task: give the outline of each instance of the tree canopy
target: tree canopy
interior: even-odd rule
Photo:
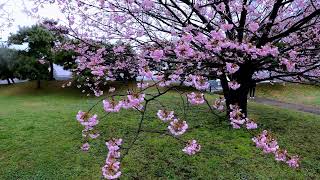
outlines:
[[[214,109],[221,112],[225,102],[227,115],[233,128],[257,129],[257,124],[247,115],[247,95],[250,87],[254,83],[275,78],[285,81],[301,82],[305,81],[319,83],[320,67],[319,59],[320,27],[320,1],[315,0],[166,0],[113,0],[37,1],[33,4],[37,7],[45,3],[56,3],[68,19],[68,25],[55,24],[47,28],[63,30],[83,43],[73,46],[65,46],[66,49],[73,49],[81,54],[76,69],[87,69],[94,77],[90,85],[97,96],[102,96],[102,91],[94,84],[99,82],[101,77],[113,78],[112,69],[129,65],[121,63],[114,66],[107,66],[102,56],[106,49],[100,48],[95,52],[89,51],[88,45],[94,40],[119,40],[134,47],[138,60],[138,75],[151,79],[152,83],[142,82],[138,84],[139,91],[128,90],[126,98],[117,102],[114,98],[113,90],[109,90],[108,98],[103,101],[104,110],[108,113],[117,112],[122,108],[126,109],[130,108],[135,109],[141,113],[141,118],[136,135],[129,148],[133,146],[141,130],[148,104],[169,91],[183,85],[195,87],[198,91],[186,94],[181,92],[183,107],[187,106],[182,96],[186,95],[188,103],[194,105],[207,104],[212,114],[217,115]],[[260,135],[253,139],[257,147],[262,149],[266,153],[273,153],[276,160],[285,162],[291,167],[295,168],[299,167],[299,156],[288,156],[286,151],[280,150],[277,140],[265,129]],[[120,166],[120,155],[119,151],[122,139],[115,138],[106,143],[109,150],[105,165],[102,169],[103,176],[108,179],[115,179],[121,175]],[[156,113],[161,120],[168,123],[168,132],[175,138],[185,133],[188,128],[187,122],[161,104],[162,108]],[[84,127],[84,136],[86,141],[81,148],[85,151],[89,149],[88,136],[99,122],[96,114],[89,116],[90,108],[88,112],[79,111],[77,119]],[[212,107],[205,97],[204,91],[209,87],[208,79],[221,79],[224,97],[217,99]],[[183,151],[191,156],[200,151],[200,146],[195,139],[188,141]],[[115,53],[126,54],[124,45],[120,44],[113,48]],[[145,91],[152,87],[156,88],[158,93],[152,94]],[[153,68],[155,64],[165,64],[159,68]],[[119,98],[125,96],[118,93]],[[126,149],[125,156],[130,151]]]
[[[8,84],[14,83],[13,78],[15,78],[17,76],[16,72],[16,68],[18,64],[18,53],[16,50],[7,48],[7,47],[2,46],[4,47],[0,47],[0,79],[6,79],[8,82]]]
[[[34,59],[41,60],[39,59],[45,60],[49,63],[50,67],[50,74],[46,73],[49,77],[44,78],[52,80],[53,78],[53,69],[54,53],[52,48],[54,47],[54,42],[58,39],[56,35],[55,35],[51,32],[43,27],[39,25],[34,25],[30,27],[24,27],[20,28],[18,32],[9,36],[8,41],[9,44],[18,44],[20,45],[26,43],[28,44],[28,48],[24,54]],[[25,63],[29,68],[32,63]],[[30,60],[30,58],[26,58],[25,61]],[[34,79],[34,75],[30,75],[33,77],[29,79]],[[41,79],[45,77],[46,76],[42,76]]]

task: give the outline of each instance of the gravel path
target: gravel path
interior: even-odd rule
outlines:
[[[320,115],[320,108],[316,107],[309,106],[298,104],[289,103],[281,101],[270,99],[258,97],[256,97],[253,101],[258,103],[270,105],[279,107],[289,109],[306,112],[311,113],[318,115]]]

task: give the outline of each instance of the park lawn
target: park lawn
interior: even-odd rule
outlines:
[[[287,102],[292,103],[301,104],[318,107],[320,108],[320,86],[315,86],[298,84],[286,83],[284,86],[282,83],[278,83],[273,85],[269,84],[259,84],[256,89],[257,93],[257,97],[263,97],[278,100]]]
[[[222,123],[203,106],[190,107],[190,111],[186,115],[189,126],[191,130],[182,136],[183,139],[197,139],[202,146],[201,153],[190,157],[182,152],[183,145],[170,137],[157,134],[143,133],[137,143],[122,161],[122,179],[320,179],[320,149],[318,145],[320,141],[320,116],[275,108],[268,106],[251,103],[249,107],[251,116],[257,119],[261,128],[271,130],[276,136],[281,147],[287,148],[289,153],[298,154],[302,157],[302,167],[296,170],[275,161],[272,155],[265,155],[253,145],[251,140],[253,136],[247,130],[232,130],[226,121]],[[30,83],[8,87],[0,86],[0,179],[101,179],[101,171],[107,152],[103,141],[112,137],[124,137],[124,146],[127,146],[128,139],[132,138],[138,125],[139,117],[138,113],[131,110],[109,115],[106,119],[102,119],[98,126],[101,131],[101,137],[96,140],[91,141],[91,149],[87,154],[80,150],[82,128],[75,119],[75,115],[79,109],[86,110],[98,100],[94,98],[89,98],[79,95],[76,90],[68,89],[62,90],[53,83],[45,84],[46,87],[36,91]],[[155,115],[158,105],[148,106],[147,117],[143,129],[165,130],[166,126],[157,119]],[[178,93],[171,92],[165,96],[161,97],[161,101],[167,104],[179,114],[183,111],[175,105],[180,103]],[[95,109],[99,116],[104,115],[101,106]],[[250,132],[254,134],[259,133],[262,129]],[[29,90],[24,90],[27,86]]]

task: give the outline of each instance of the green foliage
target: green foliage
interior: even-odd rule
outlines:
[[[54,63],[59,65],[64,66],[62,67],[66,70],[69,70],[75,68],[76,68],[75,59],[74,60],[75,53],[71,51],[61,50],[54,53]]]
[[[18,63],[18,52],[15,50],[4,47],[0,47],[0,79],[5,79],[12,78],[16,77],[15,70],[16,67]]]
[[[42,64],[35,58],[31,56],[32,57],[22,54],[20,54],[17,66],[15,72],[16,70],[17,77],[20,79],[39,80],[45,80],[49,79],[49,72],[48,70],[49,66],[48,62],[44,64]]]
[[[43,27],[39,25],[33,25],[35,26],[21,28],[17,33],[10,36],[8,40],[9,44],[21,44],[28,43],[28,49],[21,52],[22,56],[19,58],[21,62],[19,62],[19,66],[17,69],[20,78],[33,80],[36,79],[40,80],[53,79],[53,64],[56,57],[58,64],[65,60],[70,60],[70,56],[68,52],[55,54],[53,49],[55,42],[59,42],[64,40],[63,37],[56,33],[50,31]],[[42,65],[37,62],[38,59],[42,59],[46,60],[49,64]],[[48,72],[48,67],[49,65],[52,71]]]
[[[256,119],[261,127],[272,131],[277,138],[280,146],[287,148],[290,153],[295,153],[302,156],[302,164],[301,169],[295,170],[282,163],[276,162],[273,156],[264,154],[254,146],[251,140],[253,135],[244,130],[233,130],[228,123],[217,123],[217,119],[209,113],[207,108],[203,106],[192,106],[186,117],[191,129],[185,134],[186,138],[195,138],[201,143],[202,149],[200,153],[190,157],[182,152],[183,145],[172,138],[157,134],[143,133],[130,153],[122,162],[123,179],[320,179],[320,150],[317,145],[320,140],[320,125],[319,116],[251,103],[249,114]],[[115,113],[100,121],[101,137],[90,142],[92,149],[87,153],[80,151],[82,128],[75,119],[75,115],[79,109],[85,110],[95,103],[98,99],[84,97],[76,93],[73,89],[61,90],[59,84],[49,83],[46,88],[35,90],[29,82],[10,87],[0,88],[0,160],[0,179],[101,179],[101,171],[107,152],[104,142],[110,137],[125,137],[124,146],[128,145],[128,138],[132,138],[138,123],[139,114],[134,111],[123,111]],[[155,112],[159,107],[155,103],[148,111],[144,129],[151,128],[167,129],[166,125],[156,118]],[[171,92],[167,95],[160,99],[176,111],[179,116],[183,111],[176,106],[180,103],[178,94]],[[100,117],[105,115],[101,107],[94,109]],[[253,134],[259,134],[261,129],[253,132]],[[211,102],[215,96],[209,96]]]
[[[29,55],[35,58],[44,58],[48,60],[52,60],[52,48],[54,45],[55,38],[51,32],[37,25],[33,25],[35,26],[21,28],[16,34],[12,34],[9,38],[8,40],[9,44],[19,44],[28,43],[28,55]]]

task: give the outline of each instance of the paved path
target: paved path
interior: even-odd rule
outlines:
[[[289,103],[276,100],[264,98],[258,97],[257,96],[254,100],[254,102],[275,106],[283,108],[285,108],[300,111],[311,113],[315,114],[320,115],[320,108],[316,107],[309,106],[298,104]]]

